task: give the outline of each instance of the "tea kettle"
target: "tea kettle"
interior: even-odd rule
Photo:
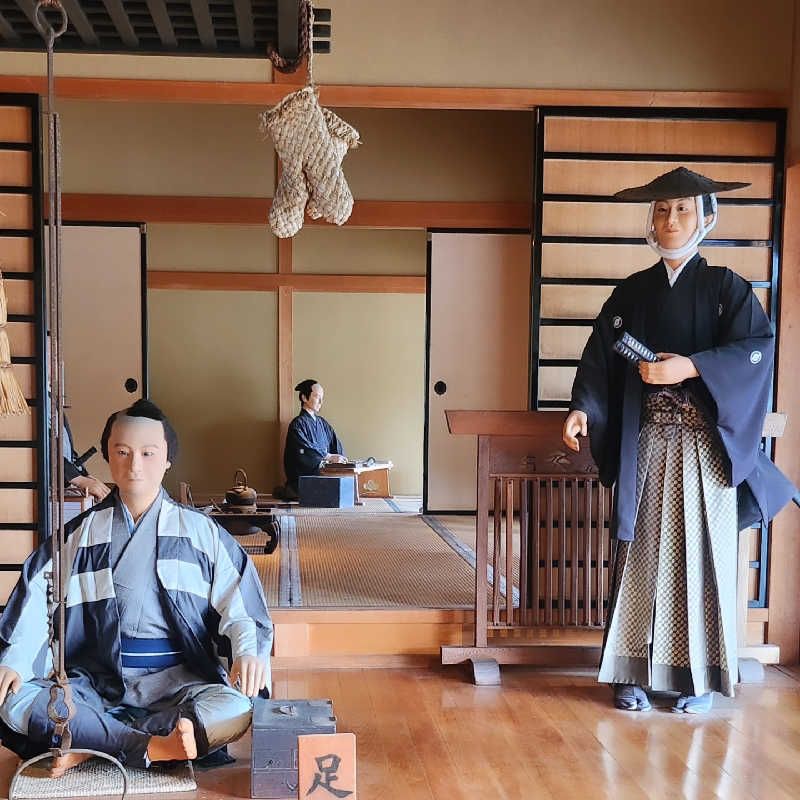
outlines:
[[[257,511],[257,493],[255,489],[248,486],[246,472],[241,468],[236,470],[234,477],[234,486],[225,494],[225,504],[230,507],[230,510],[242,513],[251,513]]]

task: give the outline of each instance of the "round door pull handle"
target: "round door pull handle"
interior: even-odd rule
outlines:
[[[437,395],[441,395],[445,394],[447,390],[447,386],[445,382],[439,379],[434,385],[434,391]]]
[[[124,386],[127,392],[132,393],[136,392],[138,388],[138,381],[133,378],[129,378],[125,381]]]

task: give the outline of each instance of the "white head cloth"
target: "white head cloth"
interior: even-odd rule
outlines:
[[[703,195],[696,195],[695,200],[697,212],[697,227],[694,233],[682,247],[673,249],[662,247],[658,242],[653,225],[653,220],[655,211],[656,201],[651,202],[646,225],[646,241],[662,258],[677,259],[683,258],[693,252],[716,225],[718,218],[718,207],[716,197],[713,193],[709,195],[711,199],[711,214],[712,218],[708,224],[705,223],[705,215],[703,207]]]

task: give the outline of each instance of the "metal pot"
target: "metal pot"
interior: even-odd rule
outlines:
[[[257,493],[255,489],[247,486],[247,475],[243,469],[237,469],[234,475],[234,486],[225,494],[225,504],[231,507],[231,510],[241,509],[243,511],[248,511],[255,510],[257,501]]]

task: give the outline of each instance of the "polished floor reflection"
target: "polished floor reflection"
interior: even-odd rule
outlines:
[[[608,688],[597,685],[591,672],[544,671],[526,667],[504,667],[502,687],[474,687],[459,668],[433,668],[425,670],[277,670],[273,679],[276,698],[331,697],[341,730],[357,735],[359,800],[529,800],[660,798],[778,800],[800,796],[800,668],[768,668],[766,683],[738,687],[736,700],[716,699],[714,710],[704,717],[671,714],[666,706],[639,715],[612,709]],[[232,747],[237,764],[198,774],[197,800],[249,798],[249,734]],[[4,798],[15,760],[10,752],[0,749],[0,786]]]

